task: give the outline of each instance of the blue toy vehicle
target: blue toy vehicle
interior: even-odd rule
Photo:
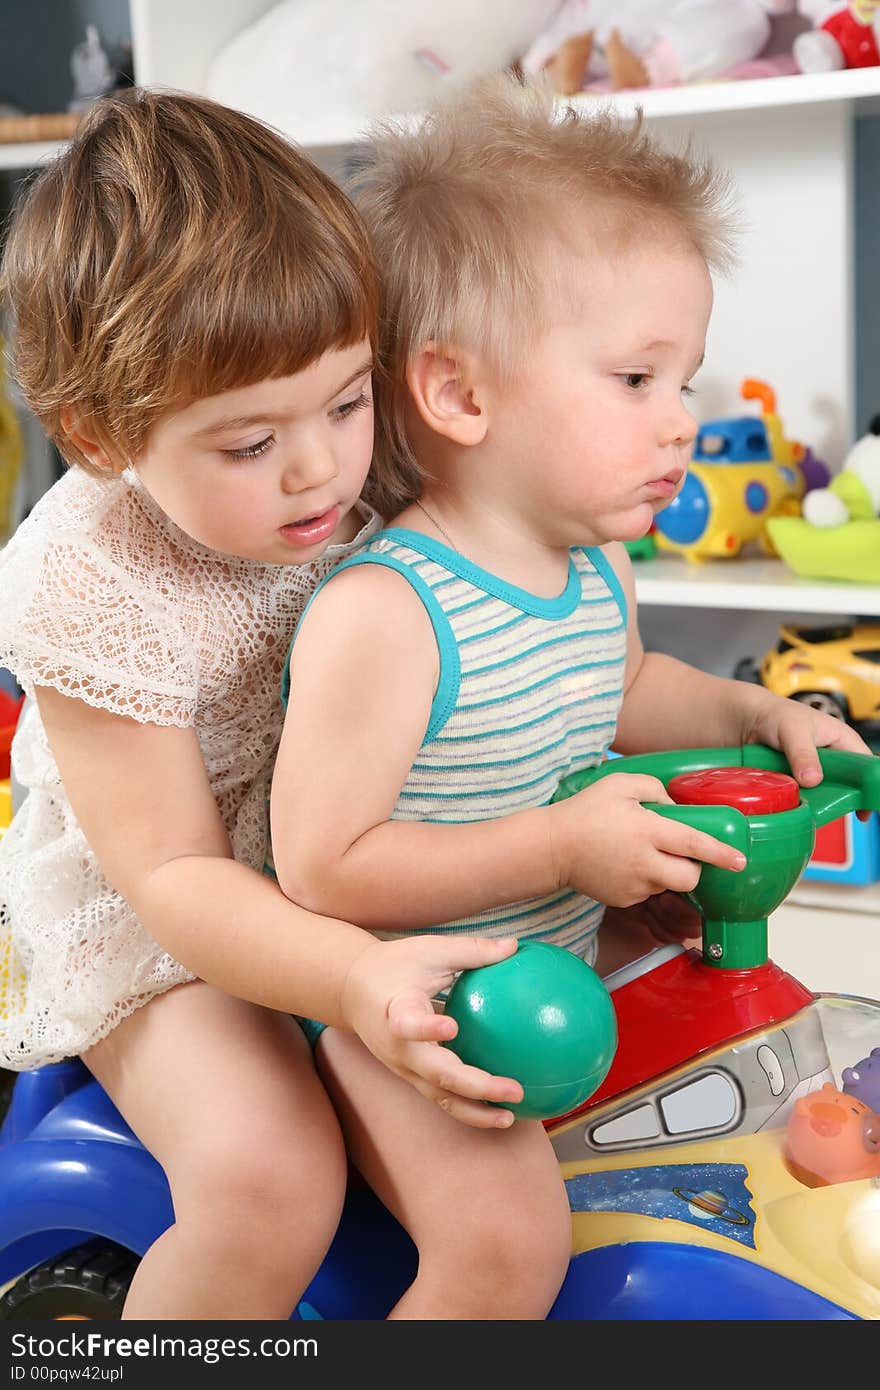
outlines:
[[[685,803],[659,809],[741,847],[749,862],[741,875],[705,867],[693,898],[704,914],[703,952],[664,946],[606,980],[617,1015],[619,1049],[604,1083],[583,1106],[546,1123],[567,1187],[572,1214],[573,1256],[552,1319],[844,1319],[880,1317],[880,1004],[841,996],[814,995],[769,960],[766,953],[766,918],[790,890],[812,849],[814,827],[853,809],[880,809],[880,761],[822,750],[824,779],[818,788],[798,790],[781,755],[761,746],[623,758],[584,775],[568,791],[611,768],[659,775],[677,801],[682,779],[698,786]],[[0,1318],[117,1318],[139,1257],[174,1219],[166,1178],[80,1062],[71,1060],[17,1078],[0,1139]],[[383,1319],[414,1276],[417,1260],[413,1243],[368,1189],[352,1185],[335,1241],[294,1318]]]

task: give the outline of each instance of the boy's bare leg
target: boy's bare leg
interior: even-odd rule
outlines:
[[[389,1316],[402,1319],[543,1319],[551,1307],[567,1269],[571,1247],[570,1212],[558,1165],[546,1134],[538,1121],[518,1121],[509,1129],[480,1130],[462,1124],[381,1065],[355,1036],[328,1028],[320,1039],[316,1061],[339,1114],[352,1160],[386,1206],[409,1232],[419,1251],[418,1275]]]
[[[174,988],[141,1008],[83,1057],[136,1134],[164,1168],[171,1190],[176,1220],[143,1257],[124,1307],[125,1319],[288,1319],[320,1262],[336,1230],[345,1192],[346,1164],[340,1129],[302,1033],[293,1019],[227,996],[202,982]]]
[[[700,943],[700,916],[696,909],[679,894],[672,892],[663,892],[639,904],[626,908],[606,908],[599,934],[595,969],[602,978],[664,944],[677,942],[686,947],[697,947]]]

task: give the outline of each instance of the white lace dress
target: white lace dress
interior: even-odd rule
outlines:
[[[330,547],[316,563],[284,567],[222,556],[194,542],[168,520],[130,472],[115,480],[98,480],[74,467],[46,493],[0,555],[0,663],[14,672],[26,693],[47,685],[96,707],[146,723],[194,728],[237,861],[262,869],[268,833],[267,798],[283,715],[280,699],[281,672],[295,624],[319,579],[378,529],[379,517],[361,505],[364,526],[352,544]],[[150,998],[193,976],[160,947],[106,880],[69,804],[35,704],[28,704],[13,742],[13,773],[27,794],[0,846],[0,1065],[20,1071],[82,1052]]]

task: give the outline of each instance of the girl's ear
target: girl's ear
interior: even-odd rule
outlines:
[[[89,463],[94,469],[117,475],[124,470],[125,464],[111,457],[100,440],[96,428],[87,416],[79,414],[74,407],[64,406],[60,414],[60,421],[65,434],[71,443]]]
[[[481,444],[488,430],[487,401],[478,377],[476,357],[455,347],[429,342],[423,346],[407,365],[406,378],[412,400],[420,416],[429,428],[453,442],[466,447]]]

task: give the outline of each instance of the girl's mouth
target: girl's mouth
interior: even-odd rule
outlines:
[[[284,525],[280,529],[280,534],[288,541],[300,547],[308,548],[321,543],[326,543],[333,535],[339,523],[339,506],[335,505],[324,512],[305,518],[297,522]]]

